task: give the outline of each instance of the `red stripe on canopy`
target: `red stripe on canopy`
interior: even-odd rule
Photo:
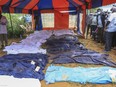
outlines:
[[[9,0],[0,0],[0,5],[2,5],[6,4]]]
[[[16,3],[20,1],[18,0],[12,0],[11,7],[15,7],[21,3]]]
[[[86,2],[91,2],[91,0],[86,0]]]
[[[32,9],[34,10],[38,10],[39,9],[38,6],[36,6]]]
[[[77,0],[72,0],[79,5],[83,5],[83,3],[81,1]]]
[[[111,4],[116,3],[116,0],[103,0],[102,5],[107,5]]]
[[[25,6],[24,9],[31,9],[37,5],[39,1],[40,0],[30,0],[30,3],[29,1],[28,5]]]

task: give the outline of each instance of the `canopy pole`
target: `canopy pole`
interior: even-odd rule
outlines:
[[[13,29],[14,31],[13,26],[11,16],[11,14],[9,12],[10,21],[12,32],[12,36],[14,39],[14,32]]]

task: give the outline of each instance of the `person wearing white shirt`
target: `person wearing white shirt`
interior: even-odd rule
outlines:
[[[113,39],[116,39],[116,38],[112,38],[116,35],[116,7],[114,7],[110,10],[113,12],[109,15],[108,19],[105,30],[105,52],[110,51],[111,51],[112,43]]]

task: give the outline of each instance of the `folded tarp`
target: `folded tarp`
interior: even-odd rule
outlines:
[[[37,54],[13,54],[7,55],[0,57],[0,75],[7,75],[11,76],[13,75],[14,77],[21,78],[35,78],[41,80],[45,79],[44,78],[44,74],[43,71],[46,65],[47,61],[47,55],[43,54],[39,54],[39,53]]]
[[[45,80],[47,84],[51,83],[60,82],[66,82],[64,81],[71,82],[78,82],[83,84],[88,83],[100,84],[111,83],[113,82],[114,84],[116,81],[116,68],[106,67],[89,68],[79,67],[71,68],[59,66],[49,66],[46,72],[45,79]]]
[[[1,75],[0,76],[0,87],[41,87],[41,84],[39,80],[38,79],[28,78],[20,78],[22,79],[18,78],[15,78],[11,76]]]
[[[79,50],[79,48],[77,52],[77,50],[75,51],[68,52],[57,55],[56,56],[51,59],[53,59],[52,63],[56,64],[60,64],[75,63],[90,64],[96,64],[109,66],[114,67],[116,67],[116,63],[112,61],[111,60],[109,56],[110,55],[104,54],[103,54],[90,50],[85,49],[81,50],[83,49]]]

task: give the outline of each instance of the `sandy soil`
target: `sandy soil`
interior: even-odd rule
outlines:
[[[48,85],[44,82],[46,81],[41,81],[42,85],[42,87],[116,87],[116,84],[87,84],[89,83],[85,84],[81,84],[72,82],[57,82],[54,84],[48,84]],[[81,38],[78,40],[84,44],[86,48],[97,51],[98,52],[103,53],[104,46],[102,44],[98,43],[95,43],[97,42],[90,40],[92,39],[83,39]],[[62,64],[62,66],[71,67],[81,66],[84,67],[99,67],[102,65],[95,65],[81,64]],[[110,55],[108,56],[110,56],[112,60],[116,62],[116,50],[113,50],[112,48],[111,52],[106,53]],[[49,67],[49,64],[48,65]]]
[[[113,84],[87,84],[89,83],[85,84],[82,84],[70,82],[57,82],[54,84],[49,84],[47,85],[44,80],[42,82],[41,80],[42,87],[116,87],[116,84],[111,83]],[[79,39],[81,43],[82,42],[86,47],[86,48],[97,51],[98,52],[103,53],[104,46],[102,44],[98,43],[95,42],[90,39],[81,39],[83,38]],[[62,66],[71,67],[81,66],[86,67],[98,67],[102,65],[95,65],[81,64],[61,64]],[[112,49],[112,51],[108,53],[112,60],[116,62],[116,50]],[[9,39],[9,44],[12,42],[16,42],[21,40],[19,39],[11,39],[10,41]],[[7,54],[1,50],[0,51],[0,56]],[[51,64],[47,64],[46,68],[47,70],[47,67]]]

